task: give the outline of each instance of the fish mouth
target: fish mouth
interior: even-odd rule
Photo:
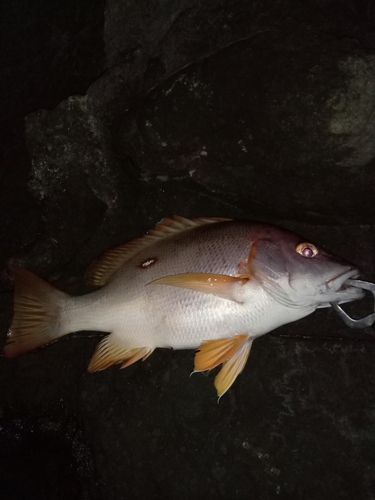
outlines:
[[[322,295],[324,299],[317,308],[330,307],[330,302],[335,302],[341,304],[349,302],[363,298],[365,294],[364,290],[360,288],[352,286],[348,280],[358,278],[360,274],[358,269],[350,269],[350,270],[342,273],[326,282],[324,286],[325,290],[322,290]]]
[[[350,269],[350,270],[340,274],[334,278],[330,279],[326,283],[327,292],[328,291],[338,292],[347,290],[350,288],[356,288],[345,282],[349,279],[354,279],[358,278],[360,274],[358,269]]]

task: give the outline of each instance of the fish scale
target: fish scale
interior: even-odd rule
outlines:
[[[77,314],[77,324],[75,317],[69,317],[69,307],[65,310],[70,324],[66,328],[70,330],[78,330],[82,328],[83,316],[88,316],[86,328],[117,333],[116,337],[121,345],[128,348],[148,346],[152,347],[167,346],[180,349],[198,347],[202,341],[230,336],[236,333],[248,333],[254,337],[262,333],[258,328],[262,315],[267,315],[267,307],[277,307],[272,298],[264,294],[264,304],[258,301],[256,305],[249,310],[235,302],[189,290],[154,287],[146,285],[163,276],[189,272],[218,273],[233,276],[238,275],[238,265],[249,253],[251,244],[245,223],[236,223],[220,229],[219,235],[223,235],[223,229],[229,232],[219,239],[214,239],[218,232],[214,226],[197,228],[182,235],[173,236],[171,240],[164,240],[150,248],[144,250],[130,261],[112,277],[106,289],[94,293],[99,295],[98,301],[102,304],[98,311],[96,304],[91,306],[88,296],[73,300],[73,306]],[[157,256],[158,261],[148,268],[140,269],[141,264]],[[184,251],[186,244],[190,246],[191,252]],[[144,303],[140,305],[137,301],[143,299]],[[82,299],[82,306],[78,305]]]

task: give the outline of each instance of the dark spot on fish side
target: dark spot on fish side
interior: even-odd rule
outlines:
[[[143,261],[138,267],[142,269],[146,269],[152,267],[156,263],[158,259],[155,257],[150,257]]]

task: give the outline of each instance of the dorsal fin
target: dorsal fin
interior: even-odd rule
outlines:
[[[201,218],[189,219],[176,215],[171,219],[165,218],[152,229],[144,236],[130,241],[107,251],[89,266],[85,274],[85,278],[88,283],[95,286],[103,286],[113,274],[129,260],[139,253],[142,250],[161,240],[172,236],[179,233],[196,227],[221,221],[227,221],[231,219],[217,218]]]

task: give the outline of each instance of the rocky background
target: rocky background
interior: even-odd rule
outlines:
[[[8,261],[25,266],[72,294],[88,291],[83,279],[84,268],[103,251],[142,234],[165,215],[212,216],[265,220],[293,229],[361,267],[364,278],[375,281],[375,3],[371,0],[162,0],[148,1],[94,0],[36,1],[14,0],[0,6],[0,154],[0,334],[4,343],[12,311],[12,284],[6,268]],[[375,330],[352,331],[331,311],[322,311],[255,341],[246,369],[218,406],[212,376],[191,376],[194,352],[158,350],[148,360],[121,371],[117,366],[92,375],[85,372],[99,335],[87,332],[14,360],[0,359],[0,495],[3,500],[26,499],[258,499],[375,499]],[[352,314],[359,317],[372,309],[372,302],[352,305]]]

